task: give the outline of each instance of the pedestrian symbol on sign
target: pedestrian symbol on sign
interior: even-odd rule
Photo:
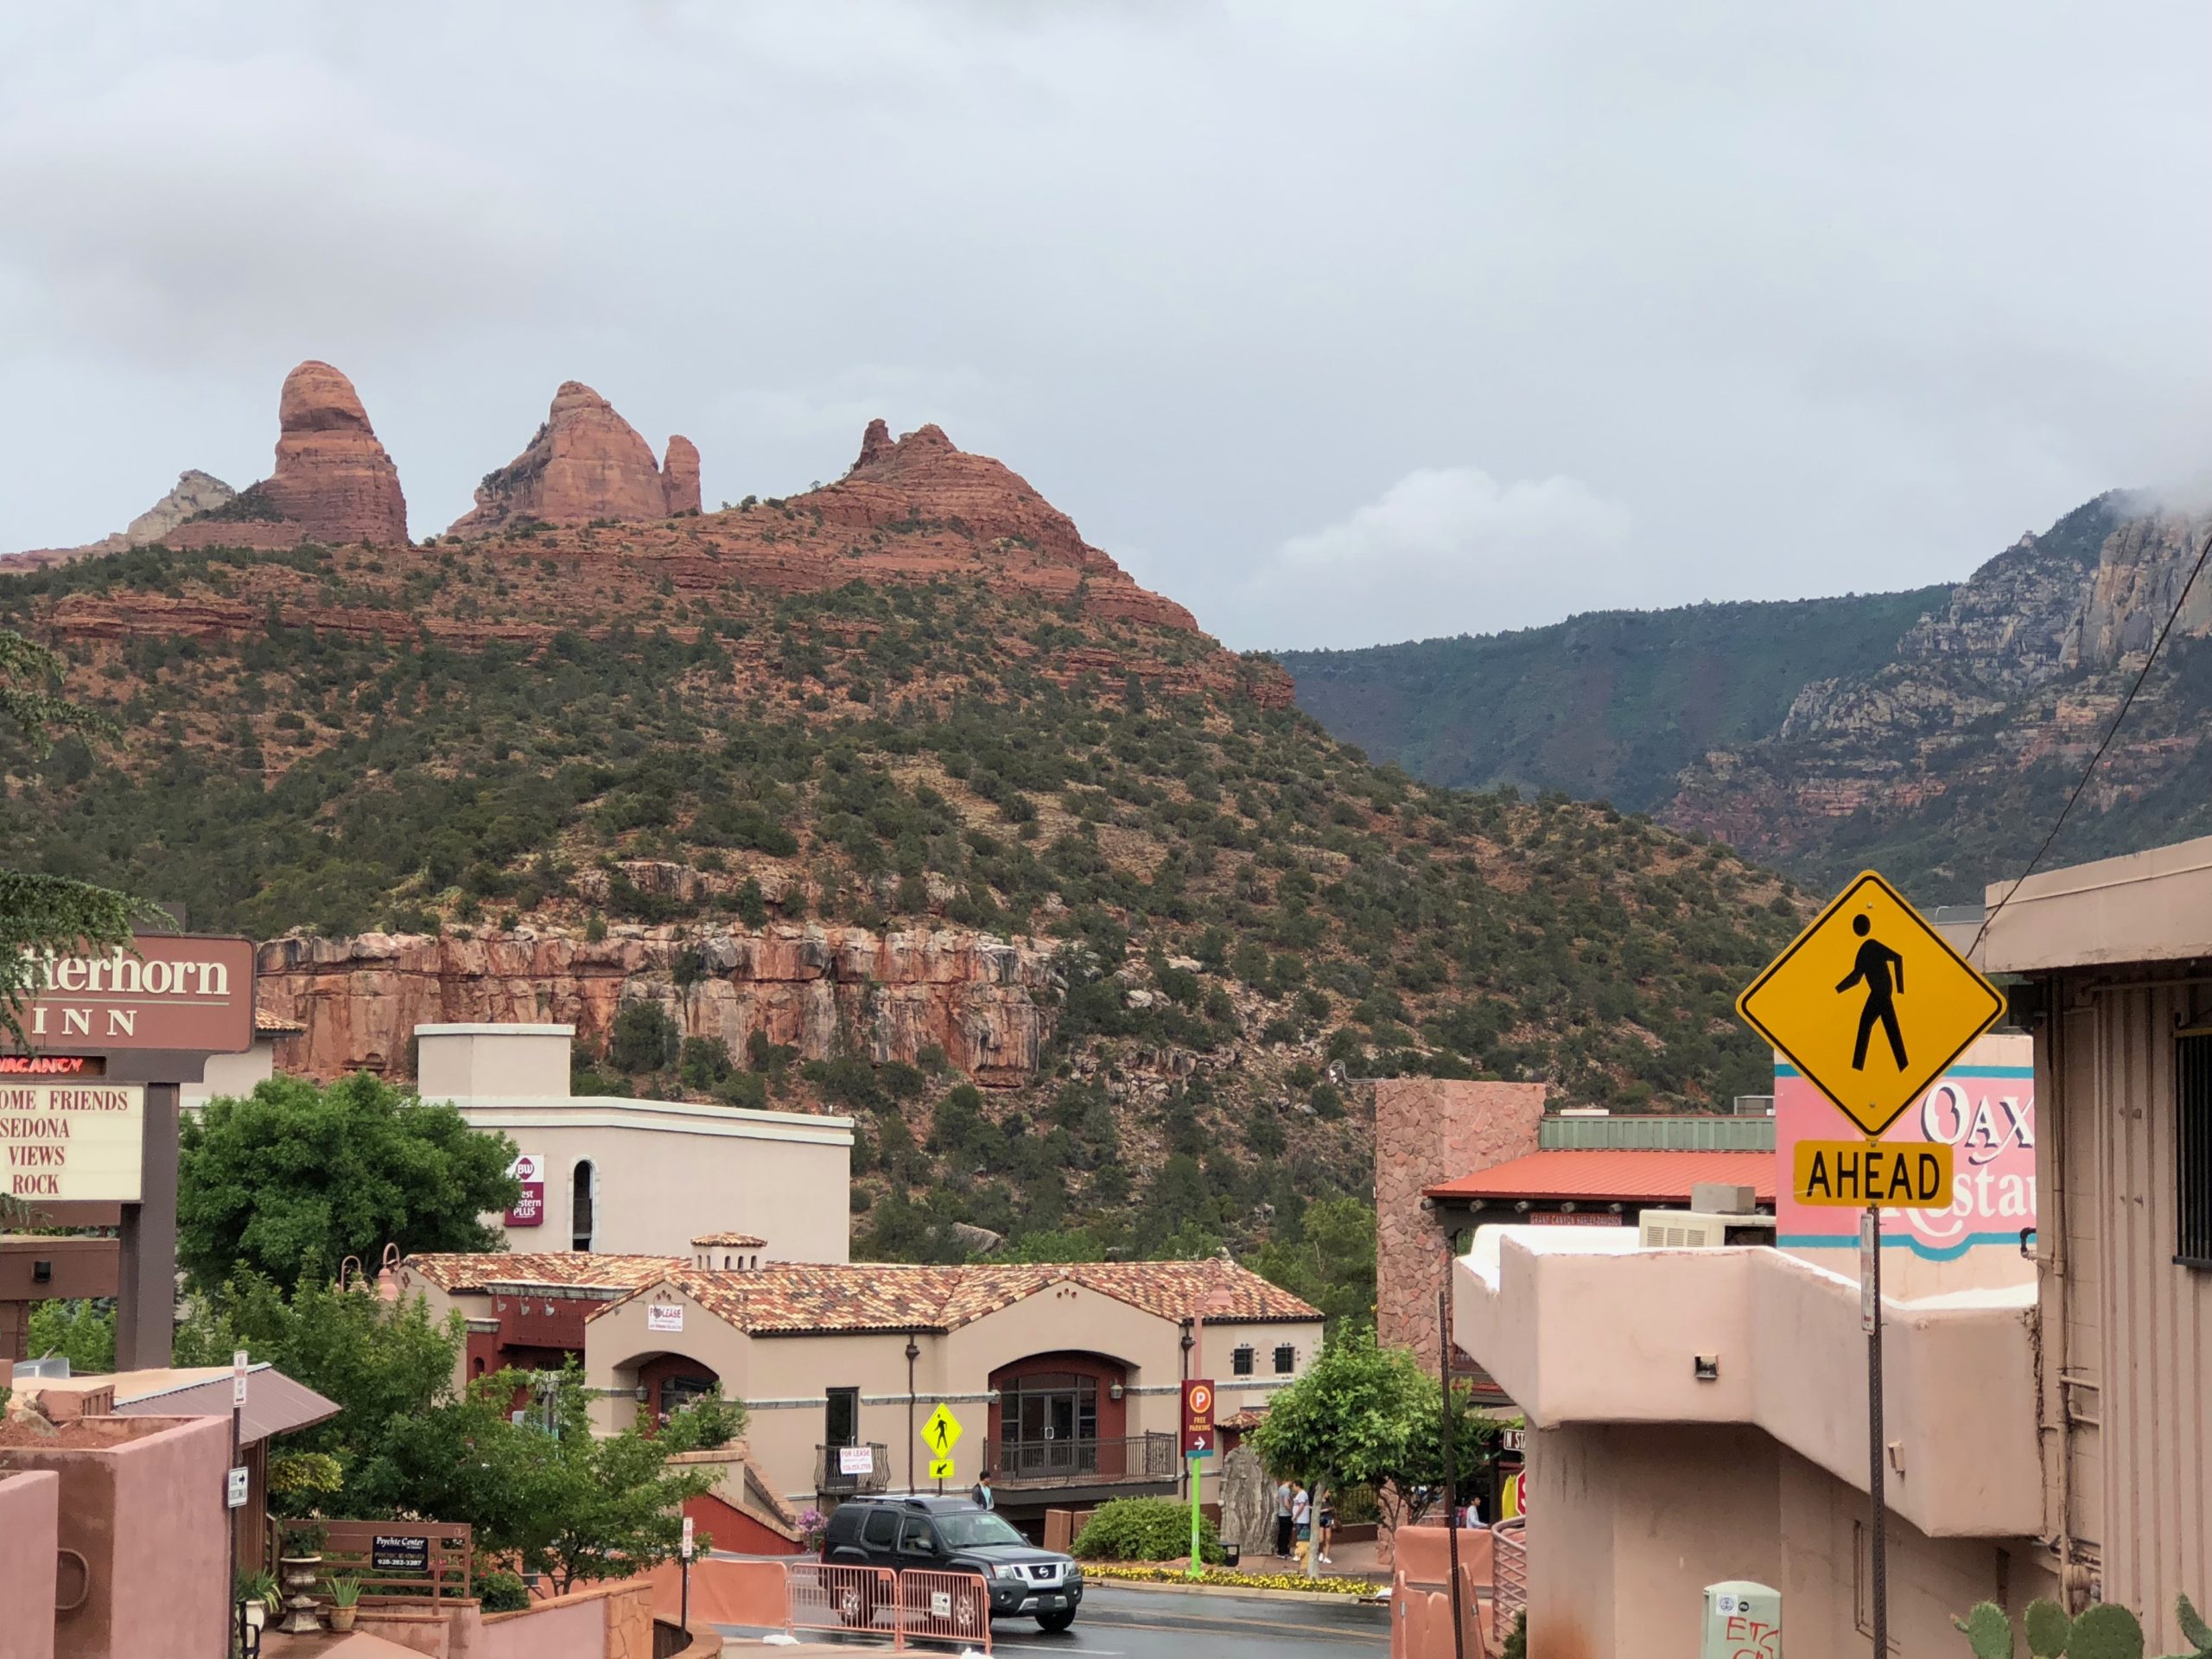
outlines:
[[[1898,953],[1870,936],[1872,921],[1864,913],[1852,918],[1853,931],[1865,940],[1857,951],[1851,974],[1836,988],[1840,995],[1863,982],[1867,991],[1858,1024],[1852,1069],[1863,1071],[1871,1032],[1878,1019],[1882,1024],[1897,1068],[1902,1071],[1909,1062],[1892,999],[1904,993],[1904,960]]]

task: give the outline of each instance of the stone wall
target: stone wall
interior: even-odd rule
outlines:
[[[1440,1340],[1435,1299],[1444,1282],[1441,1233],[1421,1204],[1424,1189],[1536,1151],[1546,1084],[1404,1078],[1375,1083],[1376,1202],[1377,1222],[1377,1334],[1384,1344],[1408,1346],[1432,1363]]]

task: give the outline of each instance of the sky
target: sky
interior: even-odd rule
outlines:
[[[313,356],[347,372],[400,471],[418,537],[466,512],[475,480],[522,448],[563,378],[593,384],[658,447],[675,430],[699,444],[708,506],[836,478],[874,415],[1004,459],[1134,573],[1236,648],[1340,646],[1529,626],[1588,609],[1879,590],[1952,579],[2106,487],[2197,488],[2212,472],[2212,10],[2199,4],[1975,0],[1799,8],[1763,0],[754,0],[361,5],[114,1],[0,14],[0,548],[76,544],[116,530],[194,467],[241,486],[268,471],[283,374]]]

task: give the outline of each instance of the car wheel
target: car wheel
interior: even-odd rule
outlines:
[[[1044,1632],[1055,1634],[1064,1632],[1071,1628],[1077,1617],[1076,1611],[1072,1609],[1037,1614],[1037,1623]]]

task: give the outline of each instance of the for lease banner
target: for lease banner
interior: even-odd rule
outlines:
[[[29,1081],[0,1077],[0,1169],[4,1169],[4,1192],[11,1198],[35,1204],[40,1201],[140,1202],[144,1109],[143,1086],[105,1084],[95,1080],[68,1082]]]

